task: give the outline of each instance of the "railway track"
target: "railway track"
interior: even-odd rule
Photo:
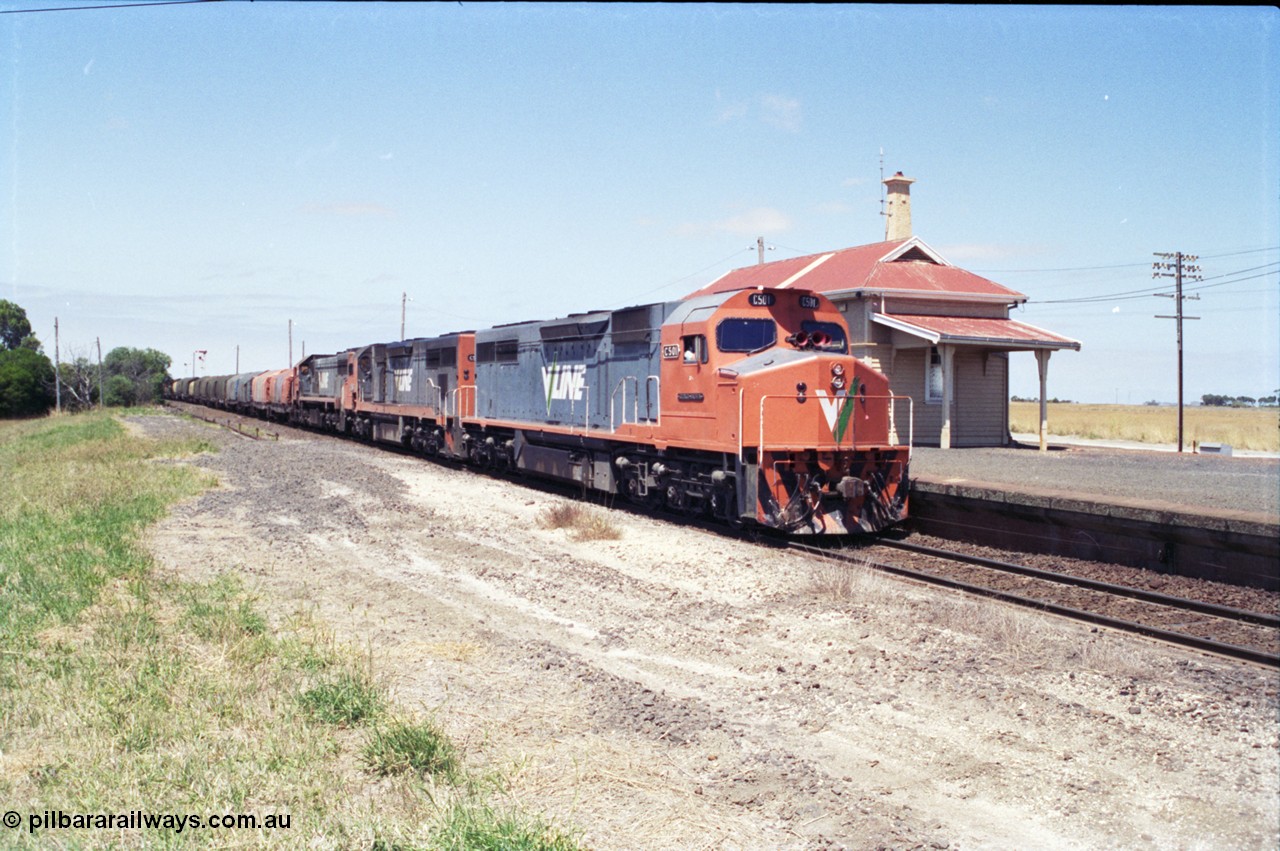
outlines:
[[[1280,617],[1267,613],[1248,611],[1198,600],[1181,598],[1132,587],[899,541],[880,540],[870,548],[836,551],[794,541],[787,546],[817,557],[864,565],[884,572],[1048,612],[1081,621],[1269,667],[1280,668]],[[895,550],[906,555],[891,562],[870,557],[867,550],[879,547]]]
[[[782,542],[770,535],[760,542],[801,551],[817,557],[855,563],[912,579],[1041,610],[1104,627],[1139,634],[1173,644],[1280,669],[1280,617],[1067,574],[884,538],[854,550],[833,550],[799,542]],[[243,417],[228,414],[225,418],[207,417],[189,405],[174,404],[175,409],[255,439],[266,436],[278,439],[277,433],[245,430]],[[877,548],[891,548],[907,555],[911,563],[880,561],[866,555]],[[570,497],[576,496],[576,488],[521,478],[523,484]],[[626,504],[627,511],[670,520],[671,513]],[[681,523],[723,533],[723,527],[684,517]]]
[[[179,402],[169,401],[167,405],[180,412],[199,420],[222,427],[242,436],[255,440],[260,440],[266,437],[279,441],[279,436],[278,432],[265,431],[250,418],[228,412],[223,412],[224,416],[220,417],[206,413],[207,409],[197,406]],[[246,428],[246,423],[254,423],[251,428]]]

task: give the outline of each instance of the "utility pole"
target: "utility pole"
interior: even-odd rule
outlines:
[[[100,336],[95,339],[97,348],[98,362],[99,396],[99,409],[103,408],[105,404],[103,389],[102,366],[102,355],[101,351]]]
[[[55,404],[57,413],[61,413],[60,394],[60,360],[59,347],[60,343],[59,336],[59,327],[58,318],[55,316]]]
[[[240,372],[240,362],[239,358],[240,352],[240,348],[237,343],[236,350],[236,367],[235,371],[238,375]]]
[[[1183,312],[1183,300],[1199,300],[1199,295],[1191,296],[1183,296],[1183,280],[1197,281],[1201,280],[1200,267],[1194,264],[1198,256],[1174,252],[1172,253],[1155,253],[1155,256],[1163,259],[1153,263],[1152,278],[1167,278],[1171,277],[1175,279],[1175,292],[1154,294],[1158,297],[1174,298],[1176,307],[1175,315],[1158,315],[1154,318],[1176,319],[1177,353],[1178,415],[1177,423],[1178,441],[1178,452],[1182,453],[1184,449],[1183,342],[1183,331],[1182,324],[1184,320],[1197,320],[1201,317],[1185,316]]]
[[[293,353],[292,330],[292,319],[288,319],[288,324],[289,359],[288,366],[293,366]]]

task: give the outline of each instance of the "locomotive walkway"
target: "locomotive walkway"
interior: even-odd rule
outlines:
[[[1024,448],[914,449],[912,465],[912,507],[914,529],[938,536],[997,546],[1126,564],[1280,591],[1280,458],[1182,454],[1079,445],[1059,446],[1046,453]]]

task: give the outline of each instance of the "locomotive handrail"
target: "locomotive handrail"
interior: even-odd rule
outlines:
[[[631,382],[635,388],[633,395],[633,417],[632,424],[638,424],[640,419],[639,414],[639,378],[635,376],[623,376],[615,387],[610,397],[610,431],[616,433],[618,424],[614,416],[616,399],[620,390],[622,395],[622,425],[626,425],[626,388],[627,382]],[[657,392],[649,398],[660,399],[660,385],[659,376],[649,375],[646,379],[646,393],[650,382],[654,382],[658,387]],[[647,415],[644,419],[651,423],[655,422],[655,418]]]
[[[620,390],[622,395],[622,424],[626,426],[626,390],[627,382],[639,383],[636,376],[623,376],[616,385],[610,397],[610,431],[616,434],[617,426],[615,418],[616,399]],[[638,422],[638,389],[633,395],[635,421]]]
[[[861,402],[872,400],[887,400],[891,422],[895,399],[905,398],[912,402],[911,397],[905,397],[890,393],[889,395],[867,395],[859,394],[855,397],[848,396],[816,397],[820,411],[824,402],[828,400],[838,403],[835,413],[836,418],[850,399]],[[765,410],[766,402],[771,399],[786,399],[799,403],[800,397],[795,394],[764,394],[760,397],[758,446],[762,448],[766,446]],[[856,422],[851,419],[849,423],[850,430],[847,436],[850,446],[855,445],[857,441],[856,430]],[[741,428],[742,404],[740,392],[739,454],[741,458],[744,441]],[[834,431],[830,443],[838,448],[843,441],[835,439]],[[803,441],[804,445],[796,444],[793,448],[818,448],[807,445],[810,441]],[[909,418],[911,430],[914,426],[913,413]],[[889,439],[891,429],[886,431],[885,440]]]
[[[430,378],[425,378],[424,380],[431,391],[434,391],[435,400],[434,404],[427,403],[427,406],[438,415],[441,405],[440,387]]]
[[[898,434],[895,414],[897,400],[906,398],[908,405],[908,460],[911,460],[914,443],[914,400],[911,396],[895,394],[891,392],[889,418],[891,435]]]
[[[465,385],[453,388],[450,392],[445,409],[445,416],[458,418],[467,415],[460,413],[460,404],[465,403],[465,399],[459,396],[465,391],[471,391],[473,407],[476,406],[476,387],[473,385]]]

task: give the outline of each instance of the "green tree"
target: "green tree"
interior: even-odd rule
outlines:
[[[31,326],[24,309],[15,303],[0,298],[0,351],[22,348],[37,352],[42,348],[39,340],[32,334]]]
[[[41,415],[54,405],[53,381],[54,373],[53,365],[47,357],[31,348],[18,347],[0,351],[0,417],[19,417]]]
[[[118,347],[107,354],[103,362],[104,371],[108,377],[104,391],[106,405],[152,404],[162,399],[163,384],[168,377],[168,371],[171,361],[168,355],[153,349],[137,349],[126,347]]]

